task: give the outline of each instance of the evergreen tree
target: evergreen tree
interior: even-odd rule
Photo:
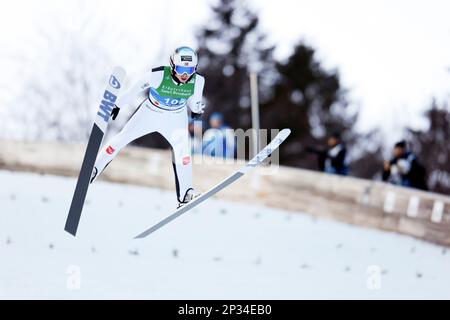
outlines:
[[[262,111],[263,117],[262,121],[265,128],[278,128],[287,127],[292,129],[293,133],[289,140],[281,149],[281,158],[284,164],[298,166],[305,168],[317,169],[315,156],[304,151],[306,146],[325,146],[328,135],[337,132],[341,134],[345,142],[351,147],[360,137],[352,130],[357,119],[357,112],[350,111],[345,97],[346,92],[341,86],[338,72],[334,70],[325,70],[315,56],[315,49],[301,42],[295,48],[293,53],[285,62],[276,64],[276,69],[279,74],[278,79],[274,87],[274,94],[272,99],[263,105]]]
[[[429,109],[425,112],[425,116],[428,122],[428,127],[424,130],[416,130],[409,128],[407,130],[407,136],[413,150],[427,170],[428,176],[428,186],[430,190],[441,193],[450,194],[450,151],[449,147],[450,127],[450,114],[448,106],[444,104],[440,106],[435,99],[433,100]]]
[[[228,124],[233,128],[247,129],[251,127],[251,111],[249,75],[250,71],[259,72],[262,76],[260,83],[261,98],[265,99],[270,92],[271,78],[274,72],[272,55],[274,47],[266,45],[265,36],[259,29],[259,17],[247,7],[245,1],[229,0],[220,0],[218,4],[212,6],[213,18],[198,32],[199,54],[200,60],[199,71],[206,75],[207,83],[205,89],[207,104],[205,119],[212,113],[218,111],[223,113]]]

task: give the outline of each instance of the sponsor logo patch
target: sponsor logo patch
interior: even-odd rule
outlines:
[[[121,87],[121,85],[117,78],[115,76],[111,76],[110,79],[109,84],[110,82],[111,87],[115,88],[116,89],[120,89]]]
[[[111,146],[109,146],[106,150],[106,152],[110,155],[112,155],[115,151],[115,149]]]
[[[142,85],[141,88],[141,89],[145,90],[143,89],[146,89],[150,87],[150,84],[148,83],[146,83]]]
[[[191,162],[191,157],[189,156],[185,157],[183,159],[183,165],[185,165],[185,166],[190,164]]]

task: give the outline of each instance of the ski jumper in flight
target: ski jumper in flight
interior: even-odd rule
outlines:
[[[196,52],[188,47],[180,47],[170,56],[170,66],[164,66],[156,68],[142,76],[132,87],[119,97],[112,113],[112,119],[115,120],[121,108],[131,105],[144,91],[146,97],[134,114],[121,131],[108,142],[101,150],[97,158],[92,174],[91,183],[99,176],[124,147],[133,141],[150,133],[159,133],[168,141],[172,149],[177,196],[180,206],[187,203],[199,195],[193,188],[191,151],[188,127],[188,108],[191,113],[192,118],[197,119],[204,113],[203,92],[205,81],[204,77],[197,73],[198,59]]]

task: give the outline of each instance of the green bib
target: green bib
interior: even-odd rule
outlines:
[[[150,88],[149,97],[150,101],[157,107],[166,110],[173,111],[178,110],[185,107],[188,99],[194,94],[196,75],[193,76],[188,83],[179,85],[173,80],[171,68],[166,66],[164,69],[164,74],[162,82],[158,88]]]

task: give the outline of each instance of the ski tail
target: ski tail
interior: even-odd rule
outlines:
[[[77,231],[79,222],[87,193],[91,176],[92,169],[95,163],[97,153],[100,148],[102,140],[104,134],[98,126],[94,124],[80,172],[73,198],[65,226],[65,231],[75,236]]]
[[[197,198],[182,207],[166,218],[142,233],[135,237],[135,239],[142,239],[153,233],[167,224],[211,197],[223,189],[227,187],[245,175],[246,173],[262,163],[267,158],[286,140],[291,133],[291,129],[283,129],[275,138],[272,142],[268,145],[241,169],[231,176],[227,178]]]
[[[122,87],[126,74],[125,70],[119,67],[115,67],[109,79],[99,107],[88,143],[81,169],[65,226],[65,231],[76,237],[78,227],[90,182],[92,171],[94,167],[98,152],[101,146],[102,140],[108,125],[112,110]]]

